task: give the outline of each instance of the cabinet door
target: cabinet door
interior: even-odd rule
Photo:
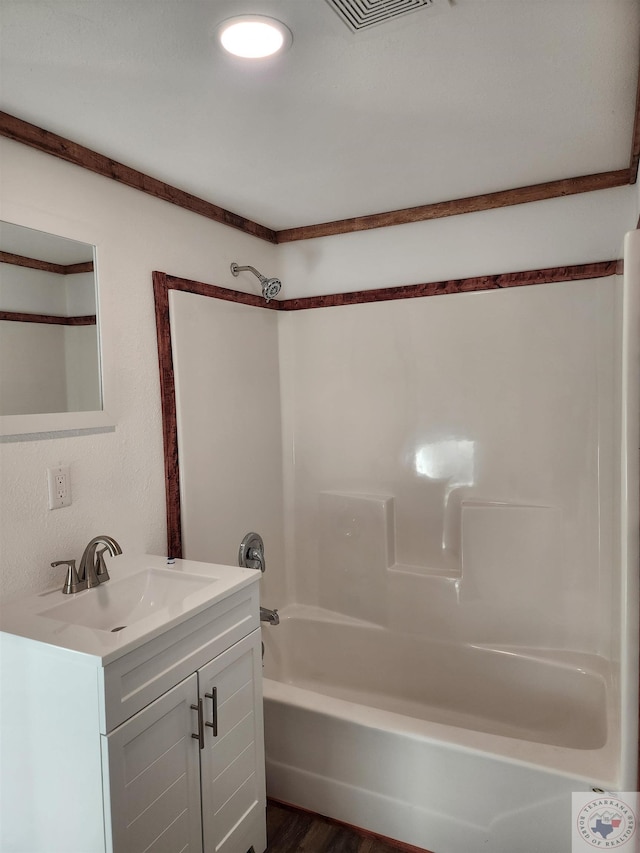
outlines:
[[[199,759],[199,742],[191,736],[198,731],[198,714],[190,706],[197,703],[197,676],[193,674],[114,730],[111,734],[102,737],[107,842],[111,834],[112,853],[187,853],[202,853]]]
[[[201,754],[202,807],[204,846],[206,853],[244,853],[252,847],[258,853],[266,848],[265,825],[265,792],[261,668],[261,636],[259,628],[198,671],[200,697],[204,699],[204,720],[211,724],[217,716],[217,735],[211,725],[205,725],[205,747]]]

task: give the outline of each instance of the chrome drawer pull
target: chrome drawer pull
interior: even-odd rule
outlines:
[[[213,729],[213,737],[218,737],[218,718],[217,695],[217,688],[213,687],[211,693],[205,693],[205,697],[212,699],[212,722],[205,722],[205,726],[209,727]]]

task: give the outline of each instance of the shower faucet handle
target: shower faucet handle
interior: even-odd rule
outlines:
[[[238,557],[238,565],[245,568],[258,569],[263,573],[266,567],[264,553],[264,544],[261,536],[254,532],[249,532],[243,539],[240,545]]]

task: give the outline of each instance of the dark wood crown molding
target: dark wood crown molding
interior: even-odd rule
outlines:
[[[7,252],[0,251],[0,263],[8,264],[64,275],[76,274],[89,272],[93,272],[94,266],[93,261],[65,265],[27,257]]]
[[[434,203],[410,208],[278,231],[277,236],[278,243],[283,243],[411,223],[533,202],[542,200],[622,186],[629,183],[628,168],[586,176],[582,176],[453,200]]]
[[[4,112],[0,112],[0,135],[21,143],[158,198],[272,243],[276,242],[275,232],[268,228],[145,174],[77,143]]]
[[[430,220],[622,186],[636,183],[640,156],[640,71],[636,94],[635,116],[629,165],[622,169],[570,178],[401,209],[281,230],[277,231],[250,220],[116,161],[86,147],[4,112],[0,112],[0,135],[44,152],[198,214],[274,244],[284,243]]]

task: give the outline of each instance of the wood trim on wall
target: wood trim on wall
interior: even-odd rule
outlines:
[[[560,180],[518,188],[387,212],[277,231],[277,242],[282,243],[335,235],[417,222],[482,211],[622,186],[629,183],[628,169],[602,173]]]
[[[637,173],[637,162],[640,155],[640,90],[639,86],[631,165],[623,169],[576,177],[392,211],[276,231],[218,206],[116,161],[86,147],[4,112],[0,112],[0,135],[64,160],[183,208],[271,243],[277,244],[435,219],[628,185],[632,181],[629,175]]]
[[[0,135],[41,151],[188,210],[272,243],[277,242],[274,231],[239,215],[123,164],[77,143],[4,112],[0,112]]]
[[[163,434],[165,474],[167,532],[167,553],[169,557],[182,558],[182,549],[181,510],[175,386],[175,380],[171,344],[171,336],[168,293],[169,287],[167,274],[154,271],[152,275],[153,284],[159,365]]]
[[[61,275],[66,275],[90,272],[94,272],[94,265],[92,261],[65,265],[27,257],[7,252],[0,251],[0,263],[9,264],[53,273]]]
[[[565,282],[611,276],[617,274],[620,262],[616,260],[602,262],[475,277],[377,289],[285,300],[278,302],[279,310],[285,311],[359,304],[374,302],[501,289],[522,286]]]
[[[77,326],[96,325],[96,315],[74,316],[69,316],[47,315],[31,313],[6,311],[0,311],[0,320],[46,324],[50,324],[72,326]]]
[[[604,262],[552,268],[413,285],[280,301],[273,300],[268,303],[258,296],[213,285],[181,278],[157,271],[152,273],[156,322],[162,414],[165,472],[167,532],[167,555],[178,558],[182,556],[182,540],[179,459],[174,367],[173,363],[168,292],[174,290],[240,303],[268,310],[298,310],[399,299],[419,298],[438,295],[500,289],[509,287],[571,281],[611,276],[619,272],[619,261]]]
[[[267,303],[262,297],[244,292],[204,283],[192,281],[169,275],[164,273],[168,289],[182,291],[233,302],[273,310],[281,310],[282,301],[272,300]]]

